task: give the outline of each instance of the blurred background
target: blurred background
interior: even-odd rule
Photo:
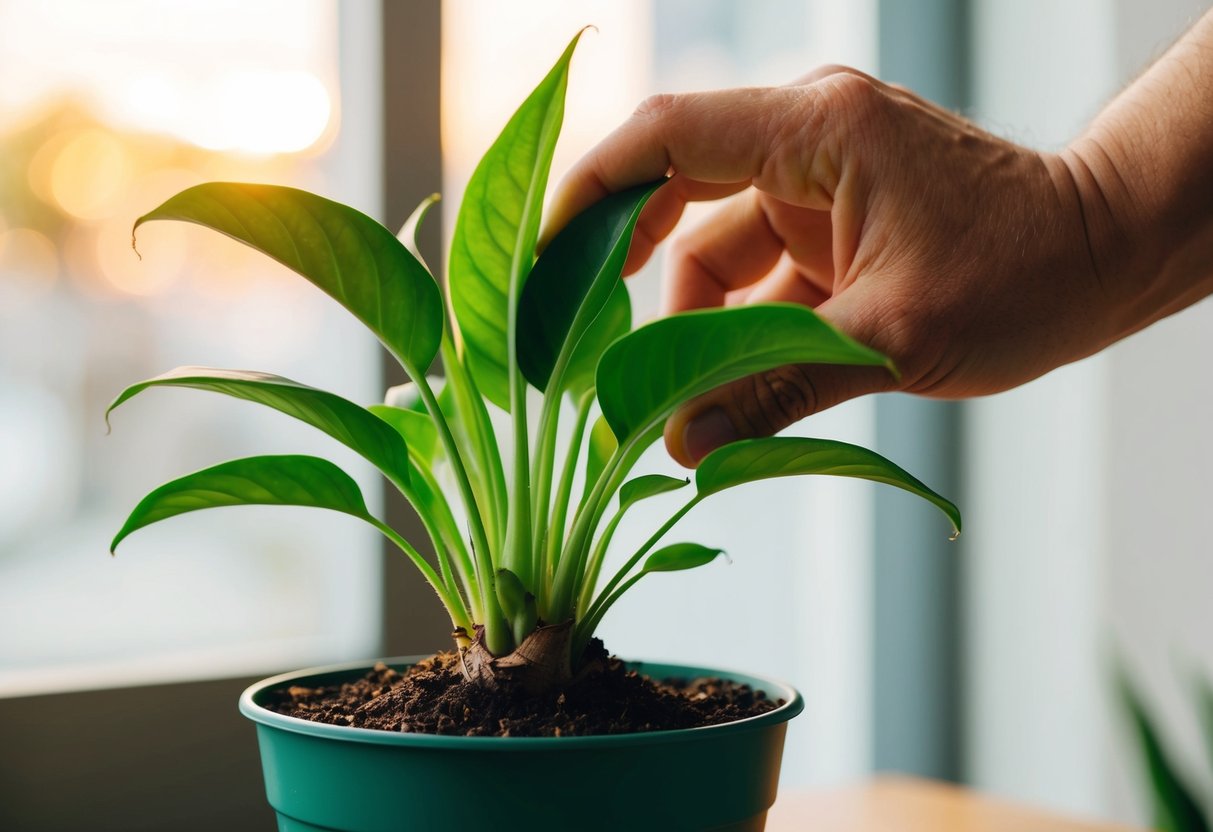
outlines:
[[[483,150],[579,27],[596,24],[576,53],[554,179],[650,93],[787,82],[821,63],[844,63],[909,86],[1012,140],[1057,150],[1206,8],[1194,0],[854,0],[537,0],[522,6],[479,0],[404,3],[321,0],[0,0],[0,829],[265,828],[253,732],[235,713],[235,695],[250,678],[311,664],[444,648],[446,627],[427,590],[355,522],[322,512],[250,509],[189,517],[141,533],[110,559],[107,543],[135,501],[157,483],[237,454],[317,452],[356,473],[369,496],[381,493],[375,476],[338,445],[254,406],[185,391],[154,391],[121,408],[107,437],[103,409],[125,385],[184,363],[267,370],[372,403],[392,377],[371,337],[305,282],[235,244],[187,225],[149,224],[131,251],[131,221],[183,187],[215,178],[297,185],[349,203],[396,228],[427,193],[443,192],[443,220],[429,225],[428,258],[436,264],[466,180]],[[607,618],[602,636],[621,655],[708,663],[787,677],[805,693],[807,711],[789,730],[784,787],[833,784],[888,770],[959,780],[1008,797],[1092,817],[1144,821],[1140,775],[1111,694],[1113,657],[1128,666],[1192,774],[1201,774],[1193,678],[1213,678],[1213,565],[1206,472],[1213,464],[1213,377],[1196,362],[1213,351],[1213,309],[1206,301],[1110,350],[1013,392],[962,405],[877,396],[820,413],[794,430],[874,446],[962,505],[967,534],[954,545],[930,509],[859,483],[796,481],[754,485],[682,524],[730,551],[733,563],[640,587]],[[639,320],[656,314],[660,261],[630,281]],[[636,509],[638,538],[662,515],[657,500]],[[673,470],[656,452],[648,470]]]

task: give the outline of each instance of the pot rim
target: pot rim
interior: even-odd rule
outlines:
[[[428,656],[417,655],[340,663],[287,672],[264,679],[246,688],[239,698],[239,709],[242,714],[259,725],[318,738],[378,745],[404,746],[417,748],[489,751],[553,751],[559,749],[600,749],[705,740],[729,734],[770,728],[793,718],[804,709],[804,701],[798,690],[786,683],[764,676],[712,668],[652,661],[627,661],[628,666],[663,668],[668,675],[704,676],[711,675],[742,681],[764,690],[771,699],[785,699],[785,703],[766,713],[721,724],[685,729],[569,737],[475,737],[396,732],[315,722],[279,714],[264,707],[254,700],[266,691],[309,676],[369,669],[379,660],[393,667],[414,664]]]

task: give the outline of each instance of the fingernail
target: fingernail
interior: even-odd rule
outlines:
[[[725,411],[719,407],[712,407],[696,416],[685,426],[683,436],[684,450],[695,463],[715,449],[738,439],[739,435]]]

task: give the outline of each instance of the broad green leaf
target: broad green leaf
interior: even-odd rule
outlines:
[[[874,452],[858,446],[831,440],[791,437],[770,437],[733,442],[710,453],[701,461],[695,473],[696,487],[701,498],[744,483],[768,478],[817,474],[859,478],[894,486],[924,498],[938,507],[952,522],[955,534],[959,535],[962,519],[957,507],[895,464]]]
[[[676,543],[664,547],[649,555],[642,568],[642,574],[661,572],[681,571],[699,567],[710,563],[723,553],[722,549],[706,547],[696,543]]]
[[[562,125],[569,64],[580,32],[568,46],[555,65],[511,118],[475,170],[467,186],[454,231],[449,264],[449,289],[469,368],[484,396],[503,408],[509,410],[509,315],[522,289],[522,283],[533,262],[542,205],[555,145]]]
[[[1154,826],[1160,832],[1209,832],[1209,826],[1203,815],[1199,804],[1180,776],[1161,740],[1160,736],[1137,693],[1126,677],[1122,675],[1119,684],[1122,701],[1130,720],[1151,783]]]
[[[602,352],[612,341],[630,330],[630,305],[620,279],[638,216],[648,198],[664,183],[664,179],[612,194],[580,213],[554,238],[536,262],[522,292],[518,313],[518,358],[520,370],[534,387],[546,391],[563,350],[568,352],[562,385],[576,395],[593,384],[593,371]],[[567,365],[576,350],[580,354],[571,374]],[[609,305],[611,314],[596,327]]]
[[[131,385],[118,396],[106,411],[106,420],[114,409],[142,391],[154,387],[191,388],[219,393],[268,406],[317,428],[361,455],[386,474],[408,482],[408,451],[400,433],[368,410],[335,394],[267,373],[188,366],[178,368],[151,379]]]
[[[588,495],[599,478],[608,461],[617,449],[617,442],[611,428],[603,417],[599,416],[591,427],[587,444],[586,477],[583,496]]]
[[[657,474],[639,476],[624,483],[621,487],[619,493],[620,507],[621,511],[641,500],[664,493],[676,490],[683,487],[689,483],[689,479],[672,477]]]
[[[437,353],[443,329],[443,306],[439,288],[430,274],[393,234],[376,221],[354,209],[304,191],[280,186],[219,182],[194,186],[173,197],[135,222],[134,230],[153,220],[181,220],[206,226],[257,249],[302,275],[357,316],[411,373],[426,371]]]
[[[362,494],[354,480],[332,463],[316,457],[292,455],[288,456],[260,456],[229,461],[164,484],[150,493],[137,505],[111,544],[111,552],[132,532],[165,519],[201,509],[243,505],[276,505],[324,508],[348,514],[378,525],[368,513]]]
[[[605,348],[631,330],[632,322],[631,299],[627,288],[621,279],[615,286],[602,310],[590,325],[573,350],[565,375],[563,386],[575,400],[594,386],[597,365]]]
[[[604,415],[621,444],[651,435],[677,406],[695,396],[742,377],[788,364],[809,363],[893,366],[887,358],[842,334],[804,305],[778,303],[686,312],[658,320],[616,340],[604,353],[597,369],[597,394]]]
[[[372,405],[367,410],[394,428],[404,440],[410,451],[431,466],[440,447],[437,430],[432,419],[428,414],[405,408],[386,405]]]

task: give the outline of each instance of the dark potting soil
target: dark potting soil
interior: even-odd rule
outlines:
[[[277,700],[265,703],[268,708],[282,714],[318,722],[392,731],[474,736],[568,736],[644,732],[714,725],[764,713],[783,704],[745,685],[718,678],[657,681],[627,669],[620,660],[608,659],[601,670],[572,682],[561,691],[542,696],[529,695],[520,690],[489,690],[465,681],[460,671],[458,654],[449,651],[424,660],[402,674],[380,662],[361,679],[336,686],[313,688],[294,686],[279,692]]]

